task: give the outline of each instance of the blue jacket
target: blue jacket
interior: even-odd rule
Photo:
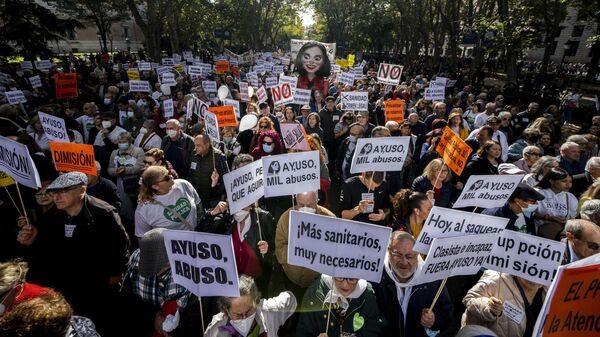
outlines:
[[[380,336],[387,337],[427,337],[425,329],[420,323],[422,310],[430,306],[442,281],[437,281],[414,286],[412,289],[412,294],[409,300],[405,323],[404,318],[401,312],[401,307],[398,301],[396,284],[384,270],[380,283],[372,283],[373,289],[376,295],[378,305],[381,312],[385,317],[388,323],[385,332]],[[431,329],[435,331],[443,331],[450,326],[453,308],[447,289],[444,289],[433,309],[435,316],[435,322]]]
[[[435,201],[436,206],[445,207],[447,208],[450,207],[451,198],[452,190],[452,186],[450,182],[443,182],[442,186],[439,200]],[[423,174],[413,181],[411,189],[414,191],[425,193],[428,191],[433,189],[433,184]]]

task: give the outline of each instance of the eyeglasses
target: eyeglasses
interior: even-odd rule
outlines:
[[[263,141],[263,144],[270,145],[274,144],[272,143],[274,142],[269,142]]]
[[[256,312],[256,308],[254,306],[244,313],[237,313],[231,312],[229,313],[230,319],[234,320],[238,320],[247,318]]]
[[[52,193],[47,191],[43,190],[45,191],[41,191],[35,194],[36,199],[37,198],[40,198],[48,196],[52,195],[50,194]]]
[[[260,128],[263,129],[268,129],[268,125],[260,125]]]
[[[82,185],[76,185],[78,186],[73,186],[65,189],[52,191],[46,191],[46,194],[51,197],[57,196],[60,195],[62,196],[71,191],[76,189],[80,187]]]
[[[345,280],[348,284],[352,285],[357,284],[358,280],[359,279],[353,278],[344,278],[334,277],[334,279],[336,282],[343,283]]]
[[[582,240],[577,238],[574,239],[581,242],[582,242],[586,244],[588,249],[595,251],[599,250],[600,248],[600,244],[595,242]]]
[[[402,254],[396,251],[397,250],[394,250],[390,251],[391,258],[392,257],[398,259],[402,257],[406,260],[413,260],[417,258],[417,254],[411,254],[413,253],[406,254]]]

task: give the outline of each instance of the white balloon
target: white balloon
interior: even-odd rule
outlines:
[[[252,97],[254,94],[254,88],[252,86],[248,86],[248,97]]]
[[[229,90],[227,86],[225,85],[221,85],[218,90],[217,95],[221,101],[222,100],[223,100],[229,96]]]

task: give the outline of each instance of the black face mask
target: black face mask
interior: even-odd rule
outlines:
[[[396,131],[391,131],[390,133],[392,137],[396,137],[401,135],[401,131],[399,130],[394,130]]]

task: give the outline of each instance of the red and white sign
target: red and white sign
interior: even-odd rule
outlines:
[[[282,83],[274,87],[270,88],[272,94],[272,98],[275,106],[286,104],[289,104],[294,102],[293,92],[291,87],[289,83]]]

